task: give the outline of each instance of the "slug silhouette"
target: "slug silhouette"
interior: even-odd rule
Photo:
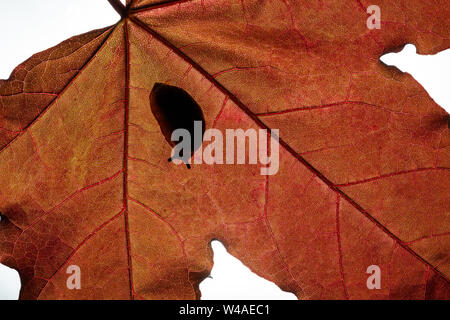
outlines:
[[[194,153],[202,145],[205,128],[205,122],[202,110],[195,100],[184,90],[178,87],[159,83],[155,83],[149,97],[151,110],[157,121],[160,127],[161,131],[169,145],[174,148],[174,156],[168,159],[169,162],[175,159],[180,159],[185,163],[188,169],[190,169],[189,161]],[[176,150],[178,142],[172,141],[172,133],[178,129],[184,129],[188,131],[190,135],[190,152],[186,153],[184,149]],[[201,132],[198,132],[196,138],[194,129],[196,120],[201,122]]]

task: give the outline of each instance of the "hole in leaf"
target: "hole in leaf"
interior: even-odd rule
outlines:
[[[205,122],[202,110],[196,101],[184,90],[178,87],[156,82],[150,94],[150,102],[151,110],[156,119],[165,138],[169,145],[173,147],[182,142],[184,136],[179,139],[182,141],[172,141],[172,135],[175,130],[182,129],[186,130],[190,134],[185,138],[190,139],[190,152],[184,153],[185,149],[179,150],[179,153],[177,153],[168,160],[179,159],[186,163],[187,167],[190,168],[189,161],[192,156],[202,143],[205,130]],[[196,128],[196,123],[197,121],[197,131]],[[201,123],[201,128],[198,127]]]
[[[214,264],[210,276],[200,283],[200,289],[202,293],[202,300],[220,299],[229,300],[297,300],[297,297],[291,293],[283,291],[275,284],[257,275],[244,265],[237,259],[228,253],[226,249],[221,242],[214,240],[211,244],[214,254]]]

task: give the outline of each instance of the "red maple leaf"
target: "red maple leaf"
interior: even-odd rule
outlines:
[[[16,68],[9,80],[0,80],[0,210],[3,216],[0,225],[0,262],[17,269],[22,277],[22,299],[179,299],[200,297],[198,285],[212,269],[211,239],[220,239],[231,253],[260,275],[304,299],[448,299],[450,206],[449,191],[450,139],[447,114],[410,75],[380,63],[380,55],[412,42],[421,54],[432,54],[450,47],[450,15],[448,1],[388,0],[377,1],[382,13],[381,29],[367,29],[367,1],[271,1],[249,0],[168,1],[136,0],[123,7],[117,1],[109,0],[124,17],[116,26],[74,37],[49,50],[37,54]],[[166,161],[171,150],[150,108],[149,95],[155,83],[165,83],[184,89],[202,108],[207,128],[280,129],[280,166],[277,175],[261,176],[257,165],[196,165],[190,170]],[[80,267],[82,288],[71,290],[67,285],[69,266]],[[381,288],[368,289],[368,267],[375,265],[381,269]]]

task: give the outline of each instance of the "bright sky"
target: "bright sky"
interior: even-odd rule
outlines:
[[[7,1],[1,0],[0,5],[0,33],[1,39],[0,62],[0,79],[8,78],[14,67],[27,59],[33,54],[54,46],[72,36],[114,24],[121,18],[106,0],[33,0]]]

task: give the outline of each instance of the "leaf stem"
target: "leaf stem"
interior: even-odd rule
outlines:
[[[111,5],[119,14],[123,19],[127,14],[127,8],[122,4],[120,0],[108,0],[108,1]]]

